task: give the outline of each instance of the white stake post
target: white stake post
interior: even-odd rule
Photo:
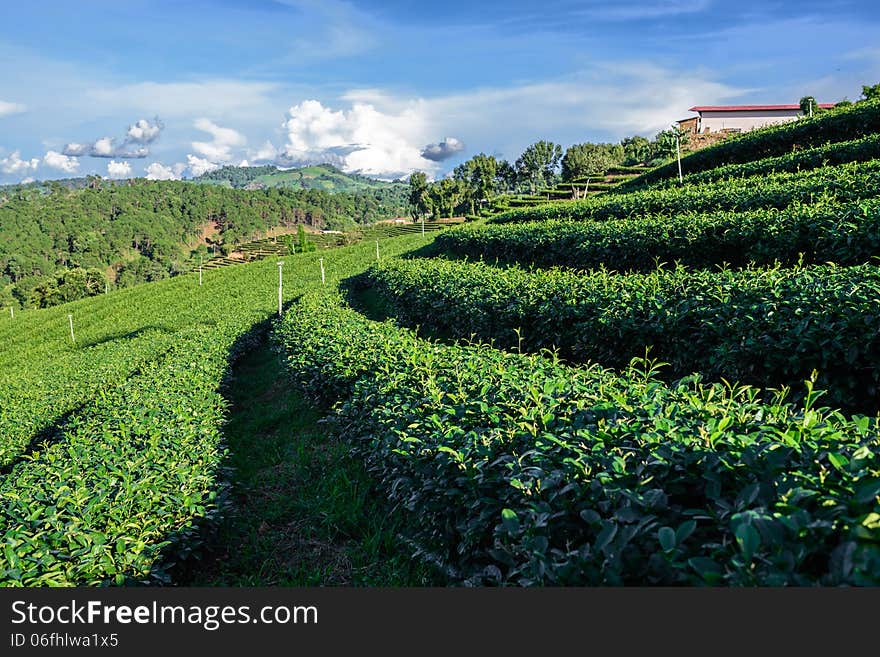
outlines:
[[[72,314],[68,314],[69,325],[70,329],[71,339],[74,344],[75,344],[75,339],[73,326],[72,319]]]
[[[376,240],[376,258],[377,262],[378,262],[380,258],[379,251],[379,242],[380,241]]]
[[[424,238],[425,232],[425,219],[424,215],[422,215],[421,228],[421,233]]]
[[[323,262],[324,258],[320,258],[320,263],[321,275],[322,285],[325,285],[325,271]]]
[[[199,286],[202,286],[202,256],[200,256],[199,273]]]
[[[107,281],[105,281],[105,293],[106,295],[109,291],[109,282]]]
[[[678,173],[680,184],[683,184],[683,179],[681,163],[680,142],[680,136],[676,130],[676,149],[677,153]]]
[[[11,318],[14,319],[14,309],[11,305],[10,307],[10,310]]]
[[[283,261],[278,261],[279,280],[278,295],[278,310],[279,318],[282,314],[282,273]]]

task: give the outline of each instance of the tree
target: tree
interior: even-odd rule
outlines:
[[[624,154],[624,164],[629,165],[644,163],[650,158],[651,150],[651,141],[645,137],[636,135],[631,137],[624,138],[620,143],[623,148]]]
[[[655,159],[669,159],[676,156],[678,144],[683,145],[688,144],[690,133],[686,130],[682,129],[675,125],[670,128],[657,134],[652,145],[650,158]]]
[[[427,177],[425,173],[417,171],[411,174],[409,182],[409,202],[411,207],[412,215],[414,221],[425,215],[429,212],[429,203]]]
[[[299,252],[302,253],[314,251],[316,250],[316,245],[307,239],[303,225],[299,225],[297,228],[297,235]]]
[[[553,184],[562,154],[562,147],[552,142],[541,140],[529,146],[517,160],[515,165],[519,179],[527,184],[532,194],[541,186],[548,186]]]
[[[518,178],[516,168],[506,160],[502,160],[498,162],[496,173],[496,188],[503,192],[510,192],[516,189]]]
[[[880,99],[880,83],[870,86],[862,86],[862,96],[863,100],[873,100]]]
[[[573,145],[568,148],[562,160],[562,180],[569,181],[601,174],[621,162],[623,158],[623,149],[621,145],[606,144],[582,143]]]
[[[470,212],[474,213],[477,205],[489,200],[494,196],[497,185],[497,176],[498,162],[495,157],[481,153],[454,168],[453,177],[466,185]]]
[[[440,181],[433,183],[429,189],[429,197],[432,213],[435,218],[446,217],[452,217],[458,212],[462,212],[467,208],[468,202],[467,187],[463,181],[453,178],[445,178]]]
[[[818,104],[813,96],[806,96],[801,98],[799,102],[800,108],[804,116],[814,116],[820,112]]]

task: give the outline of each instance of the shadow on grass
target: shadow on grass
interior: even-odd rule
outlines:
[[[221,519],[215,523],[205,523],[198,537],[188,536],[193,551],[181,557],[181,536],[166,552],[166,565],[174,584],[193,586],[292,586],[335,585],[398,586],[432,584],[424,569],[412,562],[396,540],[397,532],[392,520],[373,491],[361,464],[351,457],[349,446],[321,423],[326,411],[315,407],[291,385],[270,338],[271,322],[262,322],[236,344],[223,394],[231,406],[224,431],[230,453],[226,465],[227,486]]]

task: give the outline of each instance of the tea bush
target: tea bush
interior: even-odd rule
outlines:
[[[714,169],[720,166],[756,161],[826,144],[857,139],[880,132],[880,101],[875,100],[857,103],[847,108],[825,113],[811,119],[805,119],[751,131],[690,154],[682,159],[682,168],[688,172],[696,172]],[[677,177],[677,162],[672,162],[649,172],[638,179],[637,183],[644,184]]]
[[[492,225],[468,225],[454,228],[438,236],[434,243],[434,252],[456,257],[465,257],[543,267],[560,266],[582,269],[604,266],[621,271],[644,271],[656,268],[658,263],[677,264],[706,268],[725,263],[734,267],[742,267],[752,263],[764,265],[776,262],[783,264],[832,262],[843,265],[865,263],[880,254],[880,200],[872,198],[858,201],[796,204],[780,210],[776,208],[745,211],[723,211],[705,214],[694,212],[667,217],[659,216],[601,222],[576,222],[561,220]]]
[[[453,582],[480,584],[618,585],[623,584],[750,585],[879,584],[880,576],[880,429],[875,418],[846,416],[816,406],[812,393],[801,406],[785,402],[780,395],[765,403],[754,388],[703,383],[694,376],[670,386],[656,380],[650,365],[636,363],[617,374],[598,367],[571,368],[548,355],[513,355],[483,346],[443,345],[420,339],[390,322],[374,323],[344,306],[335,294],[309,293],[287,313],[275,332],[292,377],[306,393],[323,402],[338,401],[332,426],[353,442],[395,513],[406,519],[405,537],[421,557],[443,568]]]
[[[652,214],[670,216],[691,211],[704,213],[721,210],[736,210],[743,211],[761,208],[784,208],[797,202],[808,203],[823,199],[835,199],[841,202],[876,196],[880,181],[880,161],[874,160],[864,163],[852,163],[802,172],[769,174],[763,177],[722,180],[703,184],[665,189],[648,189],[620,195],[604,195],[577,201],[560,201],[543,203],[537,206],[509,210],[491,218],[489,223],[502,223],[557,219],[578,220],[582,221],[633,218]]]
[[[369,271],[369,279],[398,321],[448,339],[474,336],[503,348],[532,351],[557,347],[564,358],[579,362],[594,361],[606,366],[622,367],[650,347],[653,356],[669,364],[668,376],[678,377],[698,372],[713,380],[741,381],[765,386],[796,385],[818,369],[818,385],[827,391],[831,402],[874,413],[880,406],[880,267],[871,265],[843,268],[831,265],[787,269],[696,271],[681,267],[644,274],[619,275],[600,270],[584,274],[555,270],[530,272],[517,268],[500,269],[479,263],[427,259],[391,261]]]

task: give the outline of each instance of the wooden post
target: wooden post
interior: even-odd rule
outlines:
[[[678,165],[678,173],[680,184],[683,184],[683,179],[681,163],[680,144],[680,137],[677,130],[675,134],[676,138],[677,161]]]
[[[280,318],[282,314],[282,280],[283,282],[282,273],[283,261],[278,261],[279,282],[278,291],[278,314]]]

